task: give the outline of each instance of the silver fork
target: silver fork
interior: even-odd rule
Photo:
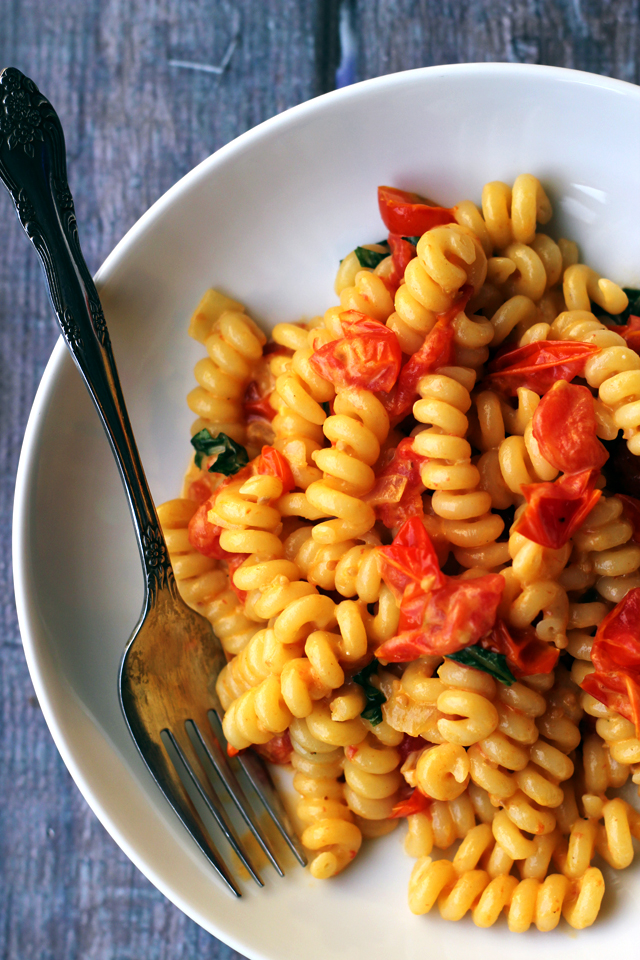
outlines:
[[[179,596],[166,547],[130,425],[99,297],[81,252],[73,203],[67,180],[64,136],[57,113],[31,80],[13,67],[0,72],[0,177],[12,196],[21,223],[42,261],[51,298],[63,336],[97,408],[115,455],[128,497],[145,575],[146,589],[142,615],[122,658],[119,680],[120,701],[129,730],[151,774],[191,836],[229,890],[238,897],[241,891],[205,824],[209,813],[239,859],[259,886],[264,885],[238,837],[228,811],[234,807],[278,873],[284,874],[247,795],[257,797],[298,861],[304,866],[307,859],[263,766],[250,751],[229,759],[220,721],[221,709],[212,684],[226,660],[223,650],[208,621],[188,607]]]

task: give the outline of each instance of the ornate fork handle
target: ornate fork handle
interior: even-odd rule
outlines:
[[[79,243],[73,199],[67,181],[65,142],[62,128],[55,110],[32,81],[11,66],[0,73],[0,177],[12,196],[22,226],[41,258],[51,299],[62,333],[98,410],[116,457],[130,504],[151,602],[163,587],[174,591],[174,579],[166,548],[127,413],[105,320],[97,290],[84,260]]]

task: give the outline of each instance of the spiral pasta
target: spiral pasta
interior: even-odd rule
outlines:
[[[318,879],[327,879],[344,869],[353,859],[360,848],[362,836],[344,799],[345,786],[341,781],[344,756],[343,751],[316,739],[310,732],[305,720],[296,720],[291,726],[291,739],[294,752],[291,760],[295,771],[293,784],[301,799],[297,808],[298,817],[306,825],[302,835],[302,842],[313,854],[310,866],[311,874]]]
[[[248,554],[247,559],[233,572],[232,581],[237,589],[248,592],[245,608],[247,615],[259,622],[277,615],[293,600],[314,593],[313,587],[301,579],[300,571],[294,562],[284,557],[284,549],[280,538],[276,532],[281,526],[281,514],[272,504],[281,496],[283,489],[282,481],[275,476],[257,475],[247,480],[238,488],[232,483],[218,494],[208,515],[209,522],[223,527],[220,537],[220,548],[232,554]]]
[[[266,341],[265,335],[245,313],[242,305],[225,297],[215,290],[209,290],[203,297],[192,318],[189,333],[206,347],[208,356],[197,363],[193,371],[198,384],[188,395],[186,402],[199,419],[193,424],[192,433],[207,427],[214,436],[222,432],[241,443],[246,436],[242,405],[245,390],[252,377],[254,365],[262,358],[262,347]]]
[[[424,377],[419,384],[420,399],[414,405],[414,416],[421,423],[431,424],[428,428],[417,433],[414,440],[414,451],[427,459],[421,469],[421,479],[427,489],[435,491],[431,501],[433,510],[443,521],[443,531],[447,539],[457,547],[487,549],[503,531],[504,524],[500,517],[490,513],[491,494],[479,489],[480,477],[478,469],[471,461],[471,446],[464,436],[468,428],[466,413],[471,405],[469,390],[474,386],[475,374],[465,367],[442,368],[436,373]]]
[[[185,480],[186,498],[163,504],[158,510],[182,596],[210,619],[230,659],[215,681],[230,751],[291,740],[298,817],[313,877],[326,880],[348,867],[364,841],[383,836],[406,817],[405,852],[417,860],[409,881],[409,909],[425,915],[437,904],[441,918],[456,921],[469,914],[477,927],[491,927],[504,915],[510,931],[554,930],[562,919],[581,930],[596,920],[605,889],[598,857],[614,870],[629,867],[640,832],[640,813],[617,793],[629,780],[640,786],[639,674],[607,667],[618,635],[629,662],[640,655],[616,605],[640,599],[640,508],[618,480],[616,438],[621,430],[632,455],[640,455],[640,355],[633,350],[635,319],[615,330],[610,320],[628,309],[626,291],[582,262],[575,244],[540,231],[553,212],[545,190],[533,174],[521,174],[511,186],[497,181],[484,185],[480,207],[466,200],[449,210],[392,188],[381,188],[380,206],[389,241],[359,246],[341,261],[334,288],[339,302],[308,322],[278,322],[269,344],[239,303],[209,290],[192,317],[190,333],[208,348],[188,403],[200,418],[194,427],[235,440],[218,459],[193,459]]]
[[[379,456],[381,443],[385,440],[389,429],[388,415],[380,400],[371,392],[355,388],[338,390],[334,403],[334,414],[323,423],[323,431],[332,444],[331,448],[323,448],[312,455],[314,461],[323,471],[323,479],[312,483],[306,490],[307,501],[325,516],[336,517],[313,527],[313,538],[317,543],[331,544],[350,540],[369,532],[375,521],[374,509],[361,499],[374,486],[375,476],[372,468]]]
[[[180,595],[191,608],[207,617],[228,655],[236,655],[247,645],[257,630],[257,625],[249,620],[244,613],[243,604],[229,587],[228,575],[219,562],[201,554],[190,544],[188,534],[189,521],[198,508],[198,504],[192,501],[178,499],[159,505],[157,509],[159,519],[166,542]]]
[[[271,371],[275,378],[275,390],[270,397],[271,406],[277,411],[272,423],[275,434],[274,446],[288,458],[298,487],[304,490],[313,482],[320,478],[320,473],[311,461],[312,454],[321,448],[323,439],[322,426],[327,416],[321,404],[332,401],[335,393],[333,386],[314,371],[309,362],[313,349],[309,344],[309,332],[300,327],[292,324],[277,324],[272,333],[275,342],[294,351],[292,357],[276,355],[271,362]]]

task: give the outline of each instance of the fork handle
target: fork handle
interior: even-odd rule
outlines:
[[[174,581],[166,547],[126,409],[104,315],[96,288],[81,252],[73,201],[67,180],[65,143],[62,127],[55,110],[32,81],[15,68],[9,67],[0,72],[0,177],[10,192],[22,226],[41,258],[51,299],[62,334],[98,410],[118,464],[129,501],[145,573],[148,595],[153,600],[161,588],[173,589]]]

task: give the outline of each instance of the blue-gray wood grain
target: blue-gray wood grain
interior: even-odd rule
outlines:
[[[337,36],[339,0],[35,0],[0,0],[0,66],[15,65],[34,79],[57,107],[67,134],[70,178],[89,267],[94,271],[121,236],[157,197],[201,159],[256,123],[332,87],[339,55]],[[7,195],[0,193],[0,651],[0,959],[8,960],[208,960],[240,956],[190,922],[142,877],[103,830],[72,783],[47,731],[30,683],[17,629],[10,568],[10,534],[13,485],[23,431],[38,381],[57,335],[37,261],[16,220]],[[640,80],[640,3],[636,0],[347,0],[356,37],[355,78],[360,79],[423,65],[468,61],[537,62],[589,70],[635,82]],[[219,64],[235,31],[240,37],[223,76],[170,67],[170,59]]]

